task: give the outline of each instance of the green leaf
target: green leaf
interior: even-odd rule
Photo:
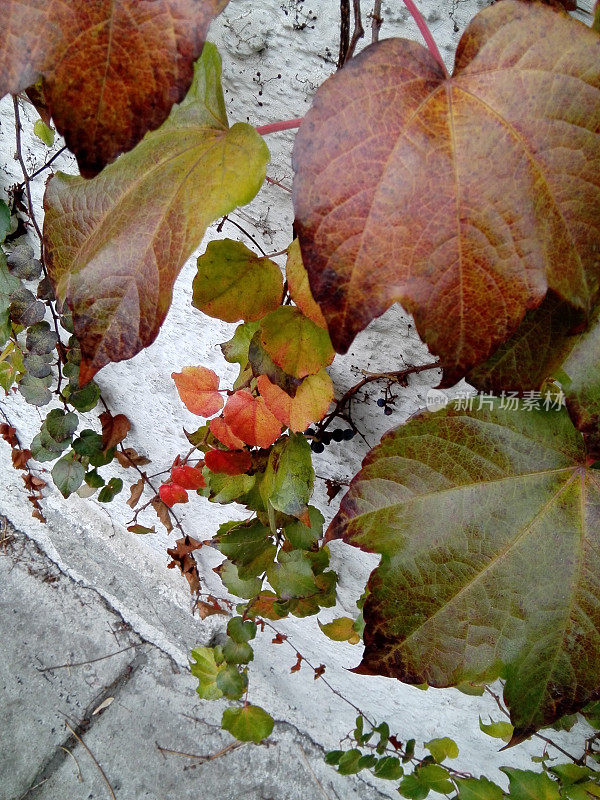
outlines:
[[[295,550],[290,552],[280,551],[278,555],[278,562],[272,565],[266,573],[270,584],[280,597],[285,600],[313,595],[318,591],[315,581],[312,565],[305,552]]]
[[[248,350],[252,339],[260,327],[259,322],[248,322],[238,326],[232,338],[226,342],[220,345],[221,350],[225,359],[230,363],[238,363],[242,369],[248,364]]]
[[[566,763],[550,767],[550,771],[559,778],[563,787],[590,779],[595,776],[600,777],[597,773],[592,770],[588,767],[583,766],[572,763]]]
[[[236,475],[228,475],[225,473],[215,473],[205,470],[205,477],[208,496],[211,502],[222,504],[227,504],[236,501],[243,503],[243,498],[251,491],[255,484],[256,476],[244,474]]]
[[[302,434],[292,434],[287,437],[282,437],[271,450],[264,479],[260,488],[261,494],[265,502],[269,501],[272,507],[285,514],[297,517],[306,512],[307,505],[312,494],[314,479],[314,472],[312,464],[310,446]]]
[[[41,432],[35,436],[30,445],[30,449],[32,453],[32,458],[40,462],[54,461],[58,456],[58,452],[49,450],[43,446],[41,438]]]
[[[416,771],[413,773],[405,776],[402,780],[398,789],[399,794],[403,797],[408,798],[411,800],[423,800],[428,796],[430,789],[420,781]]]
[[[83,481],[85,473],[85,469],[81,463],[75,459],[75,454],[71,451],[57,461],[52,469],[51,473],[54,483],[65,498],[78,489]]]
[[[256,321],[280,305],[283,292],[283,278],[279,266],[273,261],[265,257],[259,257],[241,242],[225,239],[210,242],[204,254],[197,259],[197,273],[193,281],[193,296],[192,305],[206,314],[228,322],[245,321]]]
[[[248,685],[248,679],[245,672],[240,672],[236,666],[228,663],[226,667],[218,672],[216,679],[216,685],[226,698],[235,700],[240,698],[246,690]],[[224,658],[225,653],[223,649]]]
[[[502,800],[504,794],[501,788],[497,785],[484,777],[476,778],[457,778],[454,779],[458,787],[458,800]]]
[[[154,341],[170,306],[174,282],[183,264],[199,244],[210,222],[253,199],[264,179],[269,153],[264,141],[252,126],[242,122],[228,128],[220,82],[220,58],[214,45],[206,43],[195,67],[194,81],[184,101],[173,109],[161,127],[147,134],[135,148],[119,157],[92,180],[57,173],[46,186],[44,231],[48,269],[59,301],[66,301],[73,314],[74,330],[82,348],[81,383],[87,383],[105,364],[130,358]],[[65,228],[65,214],[72,222]]]
[[[386,780],[398,780],[403,776],[404,772],[402,767],[398,758],[394,756],[386,756],[379,759],[373,769],[374,776]]]
[[[123,487],[123,483],[122,479],[114,477],[109,480],[109,481],[101,490],[98,496],[98,502],[111,502],[117,494],[121,492]]]
[[[53,409],[47,414],[44,425],[49,434],[55,441],[59,442],[70,441],[79,424],[79,420],[76,414],[70,412],[66,412],[61,409]]]
[[[298,519],[290,519],[290,521],[285,523],[283,531],[286,537],[294,549],[313,550],[322,534],[322,530],[324,522],[324,518],[321,512],[313,506],[308,505],[308,510],[310,525],[309,527]]]
[[[86,484],[91,488],[100,488],[105,485],[105,481],[103,477],[95,469],[87,472],[84,479]]]
[[[582,710],[582,714],[590,725],[596,730],[600,730],[600,701],[594,701],[587,704]]]
[[[55,131],[45,123],[42,119],[38,119],[34,124],[33,133],[49,148],[53,146]]]
[[[509,790],[511,800],[560,800],[558,784],[550,779],[546,774],[505,767],[499,768],[509,777]]]
[[[255,597],[260,591],[262,586],[262,582],[258,577],[250,580],[243,580],[239,578],[237,567],[227,559],[218,567],[214,569],[219,575],[226,589],[232,594],[238,597],[249,599]]]
[[[325,763],[329,765],[334,765],[338,764],[341,757],[345,752],[342,750],[336,750],[330,751],[325,755]]]
[[[253,660],[254,656],[253,648],[248,644],[244,642],[237,642],[230,640],[223,646],[223,654],[226,661],[230,664],[246,664]]]
[[[600,690],[600,650],[593,631],[600,626],[600,565],[596,558],[600,525],[600,479],[597,471],[588,468],[584,441],[564,410],[529,410],[524,400],[515,410],[501,409],[499,399],[478,411],[466,412],[452,406],[433,414],[425,413],[385,436],[380,445],[367,456],[328,532],[328,538],[342,537],[351,544],[382,555],[380,565],[371,575],[364,609],[366,646],[360,671],[392,676],[412,683],[445,686],[471,681],[482,684],[502,675],[506,680],[504,696],[510,710],[515,742],[566,713],[574,713]]]
[[[361,769],[359,763],[362,757],[361,751],[357,749],[352,749],[345,752],[340,758],[338,762],[338,772],[343,775],[346,775],[358,773]]]
[[[23,365],[28,373],[37,378],[44,378],[52,374],[52,357],[48,354],[41,355],[31,354],[27,354],[23,359]]]
[[[251,620],[245,620],[241,617],[237,616],[230,619],[227,626],[227,633],[232,640],[237,643],[246,643],[255,638],[257,630],[256,624]]]
[[[270,529],[261,524],[257,519],[248,523],[242,523],[225,533],[218,532],[217,541],[217,548],[237,566],[239,577],[243,580],[254,578],[263,573],[272,564],[276,554],[276,547],[273,543]]]
[[[73,389],[70,385],[64,388],[62,393],[66,400],[79,412],[84,413],[93,409],[98,403],[100,396],[100,387],[92,380],[80,389]]]
[[[332,362],[334,353],[327,330],[318,326],[302,314],[298,308],[293,306],[281,306],[263,318],[260,324],[262,345],[272,360],[288,374],[296,378],[302,378],[311,374],[315,374]]]
[[[34,249],[28,244],[20,244],[15,247],[7,257],[7,263],[12,275],[20,279],[29,281],[38,280],[42,272],[42,265],[40,261],[34,257]]]
[[[27,331],[26,340],[26,347],[29,352],[39,355],[51,353],[55,348],[58,342],[58,336],[51,328],[48,322],[43,321],[30,326]]]
[[[43,378],[37,378],[26,373],[19,383],[19,391],[27,403],[39,407],[45,405],[51,401],[52,395],[48,388],[52,383],[52,376],[49,375]]]
[[[8,312],[10,305],[12,295],[22,287],[21,281],[10,273],[7,267],[7,262],[4,253],[0,250],[0,311],[4,314]]]
[[[134,525],[128,526],[127,530],[135,534],[142,535],[153,533],[157,533],[154,527],[150,528],[139,524]]]
[[[436,762],[441,763],[447,758],[453,759],[458,757],[459,753],[459,749],[456,743],[448,737],[441,738],[436,738],[424,743],[424,747],[431,753]]]
[[[3,243],[11,228],[10,210],[5,201],[0,199],[0,244]]]
[[[513,725],[505,721],[492,721],[489,723],[484,723],[479,716],[479,726],[481,731],[494,738],[499,738],[508,743],[512,738],[514,730]]]
[[[229,708],[224,711],[222,719],[222,728],[230,733],[240,741],[251,741],[258,743],[266,738],[273,732],[274,721],[268,713],[258,706],[248,704],[241,708]]]
[[[217,686],[216,682],[218,676],[226,667],[220,647],[211,648],[207,647],[199,647],[191,651],[192,661],[190,661],[190,667],[192,675],[198,679],[199,684],[196,690],[201,699],[214,700],[221,698],[224,694]]]

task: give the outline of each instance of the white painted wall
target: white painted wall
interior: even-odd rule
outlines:
[[[128,486],[110,506],[72,496],[67,502],[51,487],[45,495],[46,527],[32,519],[20,475],[11,468],[9,446],[0,446],[0,512],[31,536],[74,576],[99,589],[142,634],[171,652],[182,665],[191,646],[208,641],[214,629],[224,625],[218,617],[201,623],[190,617],[187,585],[175,571],[166,571],[166,547],[173,545],[175,534],[135,537],[124,528],[132,513],[125,503],[135,477],[115,468]],[[222,52],[225,90],[231,122],[242,120],[256,125],[304,115],[316,88],[334,69],[338,45],[338,0],[233,0],[209,33]],[[235,327],[210,319],[190,306],[194,259],[189,259],[178,280],[173,305],[156,343],[131,361],[107,367],[96,377],[113,412],[123,412],[133,421],[130,444],[153,460],[151,471],[167,468],[176,454],[188,448],[181,428],[194,429],[200,422],[181,405],[169,374],[186,365],[206,364],[226,379],[237,372],[222,359],[217,343],[229,338]],[[541,752],[537,745],[524,745],[500,755],[493,741],[478,731],[477,714],[496,714],[493,703],[450,690],[422,692],[389,679],[357,677],[345,670],[359,662],[359,647],[332,643],[319,632],[315,620],[279,623],[305,655],[327,665],[329,681],[378,720],[387,719],[400,738],[415,736],[418,742],[446,734],[457,740],[462,752],[455,766],[500,779],[495,767],[508,762],[524,768],[530,767],[529,754]],[[294,659],[272,645],[266,635],[251,670],[251,699],[269,709],[279,719],[288,719],[330,749],[353,726],[353,713],[308,673],[288,674]],[[395,307],[358,336],[348,355],[336,358],[330,372],[340,394],[359,379],[361,370],[392,370],[430,359],[408,316]],[[231,215],[259,239],[266,252],[278,251],[289,244],[293,217],[289,193],[266,184],[253,203]],[[369,390],[370,402],[354,404],[354,419],[371,447],[386,429],[399,424],[422,405],[428,388],[434,384],[435,373],[413,376],[407,389],[398,389],[395,414],[387,418],[374,402],[380,391],[375,384]],[[486,0],[422,0],[419,4],[449,65],[463,26]],[[332,544],[334,566],[339,573],[340,609],[324,611],[319,617],[325,622],[342,612],[355,614],[355,602],[376,559],[338,542]],[[314,460],[318,475],[346,480],[357,472],[368,445],[357,436],[351,443],[333,444]],[[223,520],[232,518],[235,508],[215,506],[198,497],[177,508],[190,535],[208,539]],[[14,155],[14,121],[9,97],[0,104],[0,192],[22,178]],[[23,403],[18,395],[2,399],[2,405],[26,446],[35,434],[45,413]],[[268,136],[272,159],[268,175],[291,187],[290,155],[294,132]],[[381,38],[397,35],[420,39],[417,29],[400,0],[383,2],[384,21]],[[25,146],[30,172],[48,157],[47,149],[31,135],[35,114],[24,108]],[[221,584],[211,571],[221,558],[206,547],[198,556],[207,585],[218,592]],[[317,482],[315,501],[330,520],[341,496],[329,507],[322,480]],[[34,199],[40,219],[44,179],[34,184]],[[73,158],[63,156],[55,163],[66,172],[75,170]],[[225,225],[221,237],[242,238],[234,227]],[[198,252],[219,235],[211,228]],[[90,414],[88,424],[97,427],[96,414]]]

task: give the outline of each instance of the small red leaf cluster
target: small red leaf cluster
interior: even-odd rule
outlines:
[[[159,491],[160,498],[169,508],[178,503],[187,503],[189,500],[187,491],[199,489],[205,487],[205,482],[201,468],[202,464],[200,461],[198,466],[177,463],[172,467],[170,480],[160,486]]]

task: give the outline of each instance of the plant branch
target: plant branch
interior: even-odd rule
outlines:
[[[30,175],[29,176],[29,181],[33,180],[37,176],[50,167],[53,162],[68,149],[66,146],[63,146],[47,161]],[[27,183],[24,179],[18,186],[23,186]]]
[[[245,228],[238,223],[227,215],[225,215],[220,222],[217,228],[217,232],[221,232],[224,222],[227,222],[234,226],[250,240],[258,249],[262,255],[262,256],[267,257],[267,253],[261,246],[254,236],[248,232]]]
[[[87,745],[79,735],[75,731],[68,722],[66,719],[65,724],[69,729],[73,735],[85,749],[98,769],[110,793],[111,800],[116,800],[116,797],[111,785],[103,769]]]
[[[100,657],[83,661],[39,668],[36,667],[37,671],[41,673],[58,669],[76,667],[98,662],[118,655],[132,649],[140,647],[144,643],[140,644],[136,643],[114,652]]]
[[[404,3],[414,20],[422,35],[431,54],[441,67],[446,79],[449,75],[436,43],[430,30],[421,14],[417,8],[414,0],[403,0]]]
[[[364,29],[362,25],[361,11],[360,4],[360,0],[353,0],[354,26],[353,32],[345,58],[345,63],[354,56],[354,51],[358,42],[364,35]]]
[[[440,362],[433,362],[422,365],[414,366],[410,366],[400,370],[391,372],[371,373],[367,374],[356,384],[352,387],[337,401],[334,409],[319,423],[318,428],[320,432],[324,431],[333,420],[340,415],[344,408],[356,394],[361,389],[370,382],[381,380],[386,380],[398,383],[402,383],[409,375],[440,368]]]
[[[382,0],[375,0],[371,16],[372,22],[372,43],[375,43],[379,41],[379,34],[383,19],[381,15],[381,10]]]

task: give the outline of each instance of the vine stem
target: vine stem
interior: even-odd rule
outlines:
[[[414,20],[422,35],[431,54],[439,64],[446,78],[450,77],[444,62],[431,32],[420,12],[416,6],[414,0],[403,0],[404,3]]]
[[[294,119],[280,121],[256,127],[256,131],[262,136],[266,135],[299,127],[304,118],[298,118]]]
[[[414,366],[410,366],[400,370],[391,372],[371,373],[364,376],[363,379],[353,386],[337,401],[334,409],[319,423],[318,428],[321,432],[326,429],[333,419],[337,417],[343,409],[357,392],[366,385],[371,382],[379,380],[387,380],[399,383],[412,374],[416,374],[425,371],[440,368],[440,362],[432,362],[422,365]]]

